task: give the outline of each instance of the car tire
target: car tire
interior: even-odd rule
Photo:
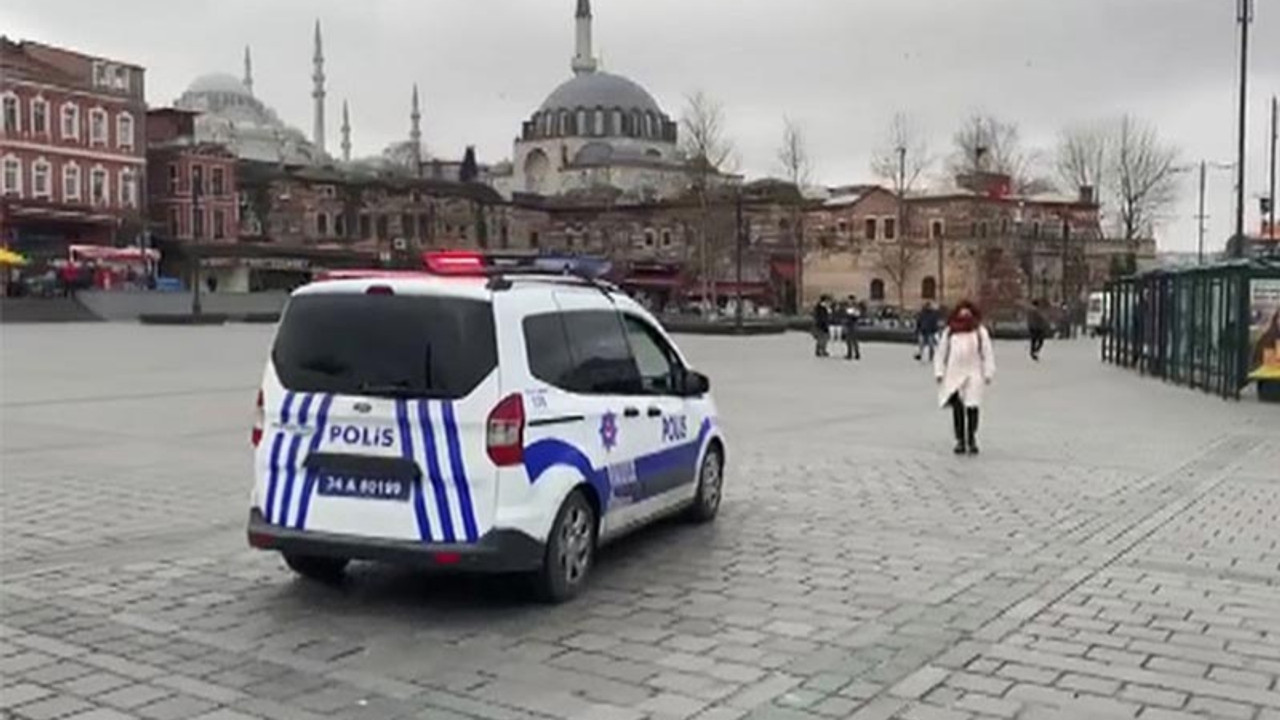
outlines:
[[[296,573],[308,579],[325,584],[337,584],[343,579],[345,569],[349,563],[349,559],[307,555],[283,554],[284,559],[287,566]]]
[[[689,509],[687,517],[691,522],[704,523],[714,520],[718,513],[723,493],[723,473],[724,465],[721,451],[715,445],[707,450],[699,469],[698,485],[694,503]]]
[[[595,561],[597,545],[598,519],[596,511],[580,489],[569,494],[559,509],[547,542],[542,568],[533,577],[535,595],[544,602],[558,604],[572,599],[578,595],[585,585]]]

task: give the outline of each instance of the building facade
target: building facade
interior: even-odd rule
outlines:
[[[145,71],[139,66],[26,41],[16,42],[0,36],[0,240],[34,259],[65,255],[68,244],[132,244],[139,241],[144,228],[145,136]]]
[[[147,113],[147,162],[150,169],[147,186],[149,223],[152,236],[187,242],[233,243],[239,239],[239,207],[236,157],[223,145],[196,140],[195,113],[173,109],[158,109]]]

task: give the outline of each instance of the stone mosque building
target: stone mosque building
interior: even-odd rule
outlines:
[[[512,161],[506,173],[490,175],[493,185],[508,198],[517,193],[554,196],[603,188],[620,190],[624,199],[651,200],[677,195],[687,184],[687,173],[677,145],[678,124],[661,107],[646,89],[629,78],[601,70],[592,49],[593,18],[590,0],[578,0],[576,14],[576,48],[570,64],[573,76],[556,87],[523,125],[514,145]]]

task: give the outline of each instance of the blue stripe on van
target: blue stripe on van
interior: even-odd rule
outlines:
[[[411,427],[406,400],[396,400],[396,418],[401,444],[401,455],[405,459],[416,463],[411,434]],[[423,486],[421,480],[414,484],[412,500],[420,538],[424,542],[431,542],[431,533],[423,496]]]
[[[264,513],[268,522],[272,521],[275,498],[279,474],[280,458],[285,433],[284,426],[287,426],[294,397],[293,392],[286,392],[281,407],[279,423],[283,427],[275,432],[272,442],[269,460],[269,477],[264,507]]]
[[[305,478],[299,501],[296,523],[296,528],[300,530],[305,529],[311,499],[317,479],[317,472],[313,469],[308,469],[305,474]],[[321,442],[328,423],[328,415],[334,398],[332,394],[327,394],[322,397],[317,413],[317,419],[315,431],[312,436],[308,451],[308,457],[317,450]],[[287,525],[287,515],[284,521]]]
[[[298,414],[297,427],[290,443],[286,467],[286,478],[277,521],[278,525],[287,525],[293,490],[298,469],[298,457],[303,435],[303,430],[309,418],[310,408],[315,396],[309,393],[304,395]]]
[[[434,428],[429,415],[429,401],[423,400],[418,402],[418,419],[424,439],[425,466],[432,486],[437,511],[440,518],[443,541],[451,543],[456,542],[456,537],[446,490],[440,469],[434,433]]]
[[[475,515],[463,458],[453,402],[445,400],[443,404],[443,414],[452,475],[457,489],[465,535],[468,542],[476,542],[478,538]]]

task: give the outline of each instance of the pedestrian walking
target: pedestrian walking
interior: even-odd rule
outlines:
[[[812,313],[815,344],[815,357],[825,357],[829,356],[828,347],[830,337],[831,309],[829,303],[830,297],[824,294],[815,305]]]
[[[1043,301],[1035,299],[1028,314],[1028,330],[1030,338],[1030,358],[1038,362],[1048,333],[1050,329],[1050,324],[1043,311]]]
[[[861,312],[855,296],[850,295],[844,305],[842,314],[843,330],[843,337],[846,349],[845,360],[856,360],[860,361],[861,357],[857,333],[859,324],[861,320]]]
[[[938,395],[940,408],[950,406],[953,416],[953,426],[956,439],[955,453],[975,455],[979,452],[976,440],[984,387],[992,381],[995,371],[995,359],[990,334],[982,322],[980,313],[973,303],[965,301],[958,304],[949,317],[939,343],[939,351],[935,360],[935,376],[939,386]]]
[[[931,302],[927,301],[916,319],[916,331],[918,343],[918,349],[914,359],[921,362],[927,349],[929,362],[934,362],[935,358],[938,332],[941,321],[940,311]]]

